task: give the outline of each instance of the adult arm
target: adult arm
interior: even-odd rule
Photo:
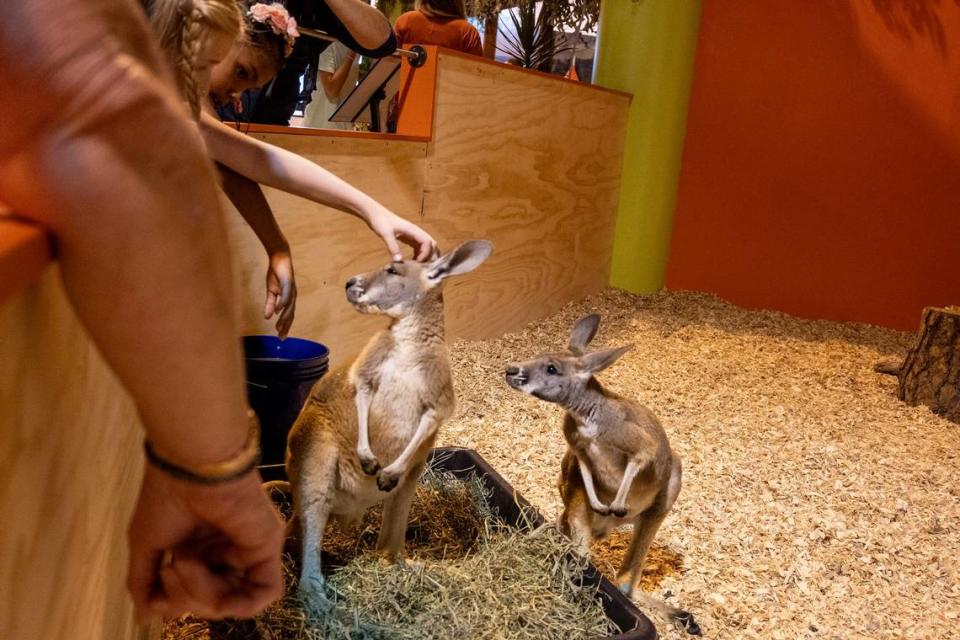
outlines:
[[[117,0],[64,3],[53,0],[32,0],[5,5],[0,25],[0,120],[18,125],[0,129],[0,197],[23,216],[47,226],[56,239],[64,287],[78,315],[104,357],[134,398],[148,437],[163,456],[189,467],[232,458],[243,446],[247,431],[243,370],[238,348],[226,239],[211,167],[183,106],[158,76],[160,66],[144,23],[131,4]],[[192,609],[215,615],[251,615],[279,595],[282,586],[279,561],[282,527],[253,474],[219,487],[200,490],[148,468],[130,532],[130,590],[140,613],[175,614]],[[218,535],[215,558],[196,543],[200,533]],[[165,550],[181,549],[181,559],[162,569],[159,561]],[[234,583],[213,569],[223,563],[244,577]]]
[[[372,6],[359,0],[326,0],[320,2],[322,12],[322,4],[337,19],[328,21],[325,25],[333,35],[350,47],[365,55],[376,57],[382,57],[395,51],[396,45],[390,23],[382,13]]]

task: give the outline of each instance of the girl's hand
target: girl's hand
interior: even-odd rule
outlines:
[[[366,216],[366,220],[371,229],[378,234],[386,245],[393,261],[402,261],[403,257],[397,239],[414,248],[416,260],[422,262],[429,260],[437,250],[437,243],[429,234],[418,226],[384,208],[380,208]]]
[[[291,256],[286,250],[270,254],[266,280],[266,296],[264,310],[264,318],[269,319],[277,314],[276,330],[281,339],[286,338],[294,319],[297,293]]]

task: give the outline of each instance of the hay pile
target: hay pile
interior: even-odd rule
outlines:
[[[285,597],[253,620],[208,623],[188,616],[165,624],[163,640],[463,640],[467,638],[504,638],[510,640],[588,638],[608,635],[615,631],[596,598],[596,588],[578,585],[587,567],[587,561],[573,553],[572,544],[550,525],[527,533],[503,527],[493,515],[484,486],[475,475],[468,482],[429,468],[421,479],[411,513],[407,546],[415,560],[405,566],[387,566],[372,552],[379,525],[378,509],[370,511],[356,531],[346,532],[330,527],[324,539],[327,602],[304,607],[298,596],[297,571],[290,555],[284,558]]]
[[[873,372],[876,361],[902,357],[911,342],[908,334],[862,325],[800,320],[780,313],[740,309],[704,293],[668,292],[646,297],[609,290],[503,339],[451,345],[459,412],[440,432],[441,444],[473,447],[550,520],[561,511],[555,482],[564,448],[560,409],[510,390],[502,381],[504,364],[565,345],[572,322],[590,311],[604,315],[596,345],[635,344],[622,360],[599,376],[613,390],[636,398],[658,413],[684,466],[684,487],[653,546],[682,561],[679,572],[661,577],[650,592],[693,612],[708,638],[738,639],[769,638],[949,638],[960,614],[960,429],[922,407],[908,407],[896,399],[896,379]],[[687,636],[654,617],[662,639],[677,640]]]
[[[481,538],[485,523],[493,519],[488,502],[489,495],[483,483],[474,474],[464,481],[428,466],[420,480],[411,509],[407,530],[407,549],[418,559],[440,560],[461,558],[473,550]],[[324,552],[330,556],[326,566],[342,567],[365,552],[373,550],[379,533],[382,514],[382,504],[369,510],[356,528],[348,531],[332,521],[325,533],[323,543]]]
[[[354,562],[332,576],[333,585],[364,619],[368,618],[397,631],[395,638],[406,640],[434,639],[501,638],[521,640],[593,638],[609,635],[616,631],[608,622],[592,588],[575,585],[586,569],[587,561],[574,555],[571,543],[552,526],[546,525],[530,533],[502,532],[484,536],[478,550],[457,563],[425,562],[421,566],[406,570],[388,567],[369,557]]]

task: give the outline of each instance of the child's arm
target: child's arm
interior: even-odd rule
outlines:
[[[320,80],[327,98],[332,101],[338,101],[342,91],[356,59],[356,53],[349,49],[340,67],[332,72],[322,69],[318,71],[318,79]]]
[[[293,322],[297,293],[289,245],[281,230],[259,185],[219,163],[223,190],[263,245],[269,258],[266,279],[266,298],[264,308],[264,318],[268,319],[277,314],[276,329],[280,338],[286,337]]]
[[[418,226],[398,216],[372,198],[316,164],[298,155],[243,134],[222,123],[210,114],[204,113],[201,118],[201,130],[211,156],[218,162],[255,181],[359,217],[383,240],[394,260],[403,259],[397,238],[416,249],[416,260],[428,260],[436,248],[435,240]]]

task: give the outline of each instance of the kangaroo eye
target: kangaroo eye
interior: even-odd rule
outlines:
[[[386,273],[387,273],[391,275],[399,275],[399,271],[392,265],[386,268]]]
[[[555,375],[559,374],[557,369],[554,365],[551,364],[547,366],[547,373],[551,375]]]

